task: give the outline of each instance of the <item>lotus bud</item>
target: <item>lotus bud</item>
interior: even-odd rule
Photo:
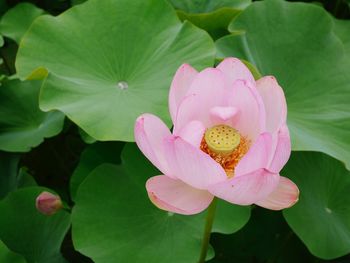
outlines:
[[[53,215],[63,207],[62,201],[58,195],[55,195],[49,192],[43,191],[36,199],[36,207],[38,211],[45,215]]]

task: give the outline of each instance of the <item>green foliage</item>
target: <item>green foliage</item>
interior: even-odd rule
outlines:
[[[344,20],[334,19],[334,27],[333,29],[335,34],[339,37],[342,42],[344,46],[344,50],[347,56],[350,57],[350,33],[349,35],[350,27],[350,21],[346,20]]]
[[[72,1],[72,5],[76,5],[84,3],[86,0],[72,0],[71,3]]]
[[[243,9],[247,7],[251,2],[251,0],[240,0],[234,1],[228,0],[212,1],[190,0],[169,0],[172,5],[177,9],[182,10],[185,12],[190,13],[208,13],[212,12],[221,8],[228,7],[238,9]]]
[[[245,8],[251,3],[251,0],[245,0],[233,1],[227,0],[215,1],[185,0],[187,1],[175,0],[169,0],[172,4],[178,11],[178,16],[182,21],[187,20],[191,22],[198,27],[208,31],[214,39],[216,39],[228,33],[227,27],[231,20],[241,12]]]
[[[12,39],[18,43],[19,43],[24,34],[28,29],[32,23],[36,18],[44,13],[44,11],[38,8],[31,4],[27,3],[22,3],[17,5],[13,8],[8,11],[1,19],[0,24],[0,32],[2,35]]]
[[[0,200],[5,197],[8,193],[14,189],[16,189],[18,182],[18,168],[17,168],[19,160],[19,155],[10,153],[0,152]]]
[[[324,259],[331,259],[342,256],[350,252],[350,208],[349,210],[350,196],[348,193],[350,185],[350,172],[346,170],[340,162],[324,154],[309,152],[303,153],[293,153],[293,154],[283,172],[297,184],[300,190],[300,201],[293,207],[284,211],[284,215],[288,223],[295,232],[303,241],[312,253],[317,256]]]
[[[15,253],[14,253],[8,249],[4,243],[0,240],[0,262],[5,262],[20,263],[24,263],[26,262],[24,258],[21,256]]]
[[[122,149],[123,144],[118,142],[109,143],[105,143],[99,142],[101,143],[96,143],[88,146],[83,152],[80,157],[80,161],[73,174],[70,181],[70,191],[71,197],[74,201],[76,194],[77,190],[79,186],[93,169],[102,164],[105,163],[117,164],[120,163],[120,153]]]
[[[38,106],[38,98],[41,81],[25,81],[15,80],[4,81],[0,87],[0,150],[3,150],[13,152],[25,152],[38,145],[46,138],[54,136],[61,132],[63,125],[64,115],[56,111],[47,112],[47,113],[41,111]]]
[[[35,180],[31,176],[23,167],[18,172],[18,165],[20,157],[19,154],[9,153],[4,152],[0,151],[0,200],[6,196],[9,193],[19,188],[24,187],[31,186],[35,186],[36,184]]]
[[[82,184],[78,191],[72,217],[73,229],[73,238],[76,249],[91,258],[96,262],[142,262],[146,259],[150,262],[194,262],[198,259],[204,222],[202,216],[187,217],[166,212],[158,209],[149,201],[143,185],[145,178],[142,174],[133,175],[125,173],[121,168],[106,164],[95,169]]]
[[[136,117],[145,112],[155,113],[168,120],[167,98],[168,90],[174,72],[184,61],[200,68],[213,64],[214,46],[207,34],[188,23],[181,24],[170,6],[161,0],[133,1],[121,0],[117,1],[111,0],[103,1],[92,0],[72,8],[58,17],[42,16],[35,21],[21,43],[16,63],[18,73],[21,78],[45,77],[44,67],[49,73],[44,82],[40,99],[40,108],[46,111],[56,109],[63,112],[89,135],[99,140],[114,140],[133,141],[133,128]]]
[[[213,239],[216,245],[215,249],[217,255],[210,263],[240,262],[249,263],[260,263],[269,262],[284,263],[307,262],[313,262],[313,258],[302,243],[288,226],[283,217],[281,212],[271,211],[257,207],[254,207],[251,218],[245,226],[234,235],[222,235],[214,234]],[[322,262],[317,260],[316,262]]]
[[[237,231],[247,223],[250,217],[250,207],[246,207],[233,205],[226,202],[222,200],[217,201],[216,215],[216,219],[214,223],[212,231],[218,233],[230,234]],[[124,168],[127,174],[135,176],[133,177],[140,176],[144,178],[144,179],[135,182],[140,184],[141,189],[144,189],[145,180],[152,176],[159,175],[160,173],[144,156],[137,147],[136,144],[127,143],[123,149],[121,156],[123,168]]]
[[[158,174],[155,168],[149,163],[138,149],[135,144],[126,144],[122,154],[122,166],[117,166],[110,164],[104,164],[92,170],[90,160],[97,158],[103,152],[105,156],[111,148],[100,146],[87,149],[79,167],[80,173],[84,171],[93,170],[81,184],[75,198],[76,204],[73,211],[73,240],[76,248],[82,253],[92,258],[96,262],[109,262],[129,260],[133,262],[142,262],[146,257],[152,262],[163,262],[164,260],[172,262],[193,262],[198,259],[202,233],[204,228],[204,214],[193,216],[187,216],[177,215],[160,210],[149,201],[144,186],[146,180],[151,176]],[[237,231],[248,221],[250,214],[250,207],[237,207],[220,200],[217,209],[217,217],[213,228],[214,232],[230,234]],[[134,253],[135,249],[142,250],[138,253]],[[97,242],[96,246],[92,246],[92,242]],[[165,249],[171,246],[171,250]],[[108,160],[110,156],[103,159]]]
[[[0,202],[0,239],[5,243],[8,248],[17,253],[22,254],[29,262],[48,263],[46,262],[60,263],[65,261],[60,254],[60,247],[64,237],[70,225],[70,215],[65,211],[61,211],[56,214],[49,217],[41,214],[35,209],[35,198],[42,192],[48,189],[38,187],[28,187],[16,191],[10,194]]]

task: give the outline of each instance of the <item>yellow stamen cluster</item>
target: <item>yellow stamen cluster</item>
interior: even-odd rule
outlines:
[[[204,152],[208,154],[217,162],[223,167],[226,172],[227,176],[230,178],[234,176],[234,170],[236,166],[241,159],[247,152],[249,150],[250,142],[248,139],[242,136],[234,129],[229,126],[225,125],[217,125],[207,130],[201,142],[200,149]]]

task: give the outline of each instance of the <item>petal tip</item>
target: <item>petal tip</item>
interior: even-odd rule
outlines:
[[[277,211],[285,209],[287,209],[293,206],[298,202],[299,198],[299,193],[300,193],[299,189],[294,182],[293,182],[289,179],[285,177],[281,176],[279,184],[273,192],[265,199],[258,201],[256,204],[263,207],[268,209]]]
[[[191,64],[185,63],[181,65],[179,69],[182,70],[188,70],[186,69],[194,70],[194,68],[190,65]]]
[[[223,63],[223,62],[227,63],[231,62],[234,63],[238,63],[236,62],[241,63],[242,63],[240,59],[233,57],[228,57],[224,59],[220,62]]]
[[[170,178],[165,175],[160,175],[149,178],[146,183],[146,188],[148,196],[151,202],[157,207],[162,210],[170,212],[175,213],[186,215],[190,215],[199,213],[208,207],[214,197],[209,193],[205,191],[198,190],[191,187],[179,180],[175,180]]]
[[[144,121],[144,117],[145,116],[141,115],[136,119],[136,124],[141,125],[143,125]]]

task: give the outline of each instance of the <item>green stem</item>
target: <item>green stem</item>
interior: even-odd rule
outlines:
[[[215,196],[212,202],[208,208],[207,213],[206,221],[205,226],[202,243],[201,251],[200,256],[199,263],[204,263],[206,258],[209,245],[209,243],[212,227],[215,216],[216,206],[216,199]]]

